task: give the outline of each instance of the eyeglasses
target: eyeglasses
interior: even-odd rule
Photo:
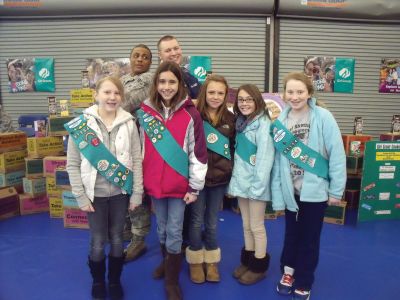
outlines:
[[[242,97],[238,97],[238,99],[237,99],[239,103],[243,104],[246,103],[251,103],[255,100],[251,97],[243,98]]]

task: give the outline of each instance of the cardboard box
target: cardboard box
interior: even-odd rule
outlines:
[[[24,132],[20,131],[15,131],[17,132],[12,132],[0,133],[0,153],[4,153],[6,152],[19,150],[23,150],[27,148],[27,136]]]
[[[75,117],[69,116],[62,116],[64,117],[58,116],[50,116],[49,120],[48,133],[49,136],[61,136],[68,135],[68,133],[64,127],[64,124],[67,123]]]
[[[34,197],[28,194],[21,194],[19,195],[20,201],[20,211],[21,215],[24,215],[49,211],[49,201],[47,196],[45,195]]]
[[[78,203],[75,197],[72,193],[71,191],[63,191],[62,194],[62,202],[64,207],[76,208],[80,208],[79,207]]]
[[[16,190],[12,187],[7,187],[9,188],[4,188],[0,189],[0,220],[1,220],[15,216],[19,215],[19,196]]]
[[[70,102],[72,107],[77,107],[86,108],[94,104],[94,90],[86,88],[82,88],[84,89],[75,89],[70,91]]]
[[[360,193],[360,189],[356,190],[347,190],[347,189],[345,190],[344,199],[347,203],[347,209],[358,209],[359,205]]]
[[[49,209],[50,217],[53,218],[63,218],[63,204],[62,199],[63,198],[50,196],[49,199]]]
[[[346,155],[351,155],[350,151],[351,149],[354,151],[354,148],[352,149],[352,145],[354,147],[355,143],[355,142],[359,143],[359,155],[363,155],[364,154],[365,144],[366,142],[371,140],[373,136],[369,135],[357,135],[343,134],[342,137]]]
[[[44,176],[49,177],[47,176],[55,177],[55,172],[57,168],[65,168],[66,166],[67,160],[67,156],[47,156],[43,158],[43,170]]]
[[[47,156],[51,156],[64,155],[63,137],[32,137],[27,139],[28,145],[28,158],[41,158]]]
[[[56,186],[60,188],[67,189],[71,189],[70,181],[69,180],[69,176],[67,170],[59,168],[57,168],[55,172],[55,178]]]
[[[87,216],[87,213],[79,209],[75,208],[64,207],[64,215],[63,213],[64,227],[67,228],[77,228],[88,229],[89,227]]]
[[[35,158],[25,158],[26,173],[26,177],[30,179],[35,178],[39,178],[44,176],[43,169],[43,159],[41,158],[33,159]]]
[[[18,170],[20,171],[15,171],[7,173],[0,173],[0,187],[17,186],[22,186],[23,184],[23,178],[25,175],[25,171],[23,170]]]
[[[334,224],[343,225],[345,221],[345,214],[346,202],[342,200],[338,206],[328,206],[326,210],[325,211],[324,222]]]
[[[347,173],[355,175],[360,174],[362,173],[363,163],[363,156],[346,156],[346,163]]]
[[[57,187],[55,183],[55,178],[53,177],[46,177],[46,192],[48,196],[61,197],[63,190],[63,189]]]
[[[0,153],[0,172],[5,173],[12,171],[26,170],[25,169],[25,160],[24,160],[27,155],[27,151],[25,148],[24,150],[10,151],[11,152]]]
[[[31,179],[24,177],[23,180],[23,189],[25,194],[29,194],[33,197],[41,196],[42,195],[46,195],[46,179],[45,177],[39,178],[35,178]]]
[[[400,134],[386,133],[385,134],[381,134],[380,137],[380,141],[400,141]]]

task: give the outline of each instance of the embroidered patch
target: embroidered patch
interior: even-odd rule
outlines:
[[[216,134],[212,133],[211,133],[209,134],[208,134],[207,138],[207,142],[211,144],[213,144],[217,142],[218,140],[218,136]]]
[[[97,165],[97,169],[101,171],[105,171],[109,166],[109,162],[106,160],[100,160]]]
[[[78,149],[82,149],[81,150],[88,146],[88,143],[86,141],[82,141],[80,142],[78,147],[80,148]]]
[[[279,142],[285,137],[286,133],[284,132],[285,131],[281,129],[277,131],[274,136],[274,140],[275,142]]]
[[[298,158],[300,155],[302,151],[300,147],[294,147],[291,151],[291,157],[294,158]]]

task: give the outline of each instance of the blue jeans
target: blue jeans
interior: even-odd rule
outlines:
[[[119,195],[108,197],[95,197],[92,205],[93,205],[95,212],[88,213],[88,219],[91,236],[90,247],[90,259],[94,261],[99,261],[103,260],[105,256],[104,251],[105,245],[109,240],[110,244],[110,256],[117,257],[121,257],[123,254],[123,230],[125,222],[125,217],[129,202],[129,196],[126,194],[119,194]]]
[[[218,249],[217,236],[218,213],[226,190],[227,184],[214,187],[205,187],[200,193],[197,200],[191,204],[191,216],[189,232],[190,249],[194,251],[202,249],[203,243],[202,238],[204,238],[204,243],[206,250],[213,250]],[[204,236],[202,234],[202,226],[204,223]]]
[[[182,239],[182,233],[184,214],[185,209],[186,205],[182,198],[163,198],[159,199],[151,197],[154,210],[156,215],[157,225],[157,231],[160,243],[166,246],[167,252],[172,254],[176,254],[181,253]]]

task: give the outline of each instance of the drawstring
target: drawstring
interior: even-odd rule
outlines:
[[[296,222],[298,222],[298,220],[299,208],[296,212]]]

